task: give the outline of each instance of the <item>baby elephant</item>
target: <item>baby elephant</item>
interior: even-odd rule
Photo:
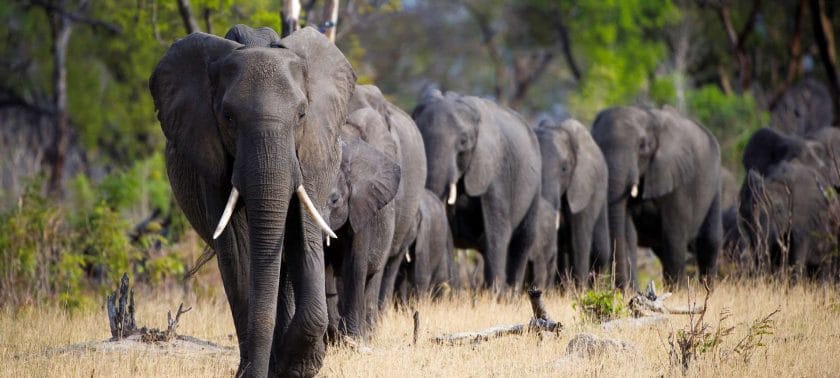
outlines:
[[[417,236],[406,257],[401,267],[397,285],[402,303],[406,303],[410,297],[420,297],[430,292],[437,297],[445,294],[455,283],[454,277],[453,242],[444,206],[441,200],[430,191],[425,189],[421,199],[418,216]]]
[[[590,271],[606,266],[609,258],[609,228],[607,214],[607,202],[608,174],[605,159],[586,127],[576,120],[569,119],[558,124],[552,121],[544,121],[536,129],[543,161],[542,168],[542,196],[553,208],[557,238],[560,243],[558,261],[561,274],[571,274],[580,285],[588,285]]]

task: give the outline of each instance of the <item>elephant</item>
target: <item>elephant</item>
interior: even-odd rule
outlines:
[[[793,268],[793,278],[802,277],[806,272],[813,277],[825,264],[836,247],[836,221],[832,222],[830,209],[837,209],[836,194],[829,194],[830,189],[813,168],[799,162],[784,161],[774,167],[765,176],[751,169],[740,192],[739,218],[742,223],[741,229],[745,231],[745,238],[752,250],[753,263],[761,265],[761,255],[766,252],[773,269],[778,270],[788,266]]]
[[[758,175],[766,176],[781,162],[796,162],[813,168],[829,184],[836,188],[840,188],[840,130],[829,127],[823,127],[805,135],[791,134],[786,134],[771,128],[763,128],[758,130],[751,136],[744,149],[742,160],[745,171],[755,170]]]
[[[394,200],[395,219],[391,247],[386,259],[379,290],[379,310],[384,309],[387,304],[391,303],[397,276],[400,266],[417,234],[417,219],[427,173],[426,168],[426,156],[423,140],[412,118],[398,107],[387,101],[378,88],[371,85],[358,85],[350,102],[350,109],[372,108],[382,117],[396,147],[396,160],[402,168],[400,184]]]
[[[397,147],[382,116],[371,108],[362,108],[351,113],[341,130],[342,160],[338,179],[328,199],[331,227],[339,238],[325,247],[326,282],[330,324],[328,333],[333,340],[337,340],[340,334],[352,337],[364,337],[373,325],[371,319],[378,308],[378,300],[383,269],[391,247],[395,222],[395,199],[401,178],[401,168],[397,154]]]
[[[655,108],[629,106],[605,109],[598,114],[592,127],[591,134],[603,153],[608,167],[609,230],[613,247],[617,286],[636,285],[635,272],[636,244],[651,248],[662,263],[664,280],[667,286],[684,285],[686,256],[690,245],[696,257],[700,275],[711,282],[716,272],[716,261],[722,240],[720,178],[720,149],[716,138],[702,125],[679,114],[677,110],[669,107]]]
[[[314,376],[321,367],[325,352],[324,338],[328,321],[324,279],[323,234],[334,235],[322,214],[326,214],[328,193],[337,179],[341,157],[339,135],[355,85],[355,73],[344,55],[315,28],[304,28],[283,39],[275,38],[268,47],[260,44],[244,44],[205,33],[194,33],[174,43],[160,60],[148,81],[161,127],[166,139],[165,156],[167,172],[175,199],[198,234],[215,251],[240,346],[240,362],[237,375],[257,376],[278,375]]]
[[[453,254],[454,250],[452,237],[444,204],[434,193],[425,189],[418,214],[417,236],[408,253],[398,275],[396,287],[400,293],[400,299],[401,303],[407,303],[410,298],[419,298],[430,293],[437,298],[444,294],[447,289],[458,289],[458,284],[454,278],[456,274],[456,269]]]
[[[797,135],[806,135],[825,127],[831,126],[834,113],[831,94],[827,86],[812,76],[801,80],[783,93],[771,106],[770,123],[772,128],[783,133]]]
[[[558,247],[559,273],[564,274],[571,273],[579,285],[587,285],[590,280],[590,271],[600,271],[609,264],[609,227],[607,213],[607,164],[601,151],[584,125],[572,118],[561,122],[542,121],[536,130],[542,157],[542,196],[547,199],[552,206],[556,215],[557,240],[564,245]]]
[[[508,287],[518,291],[524,279],[526,264],[536,243],[538,218],[537,211],[541,181],[541,160],[537,138],[529,124],[516,112],[485,99],[431,89],[424,92],[412,113],[425,143],[428,171],[425,186],[439,198],[446,199],[455,247],[478,249],[484,256],[484,285],[498,294]]]

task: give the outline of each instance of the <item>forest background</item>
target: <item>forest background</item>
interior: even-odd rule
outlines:
[[[142,284],[184,287],[196,293],[219,290],[219,283],[193,285],[182,277],[195,266],[205,247],[192,231],[172,199],[162,157],[163,139],[146,82],[157,61],[174,41],[195,30],[222,35],[236,23],[282,28],[281,1],[185,0],[15,0],[0,3],[0,162],[0,307],[52,302],[71,309],[98,301],[125,271]],[[741,178],[740,152],[752,131],[780,120],[773,116],[783,97],[796,88],[810,88],[818,115],[835,124],[840,95],[833,24],[840,23],[840,4],[823,0],[737,1],[715,0],[341,0],[335,41],[355,67],[360,83],[376,84],[388,98],[410,113],[418,94],[428,86],[488,97],[519,111],[534,124],[545,118],[574,117],[589,125],[599,110],[620,104],[671,105],[707,126],[721,142],[724,165]],[[303,0],[300,24],[324,28],[323,0]]]

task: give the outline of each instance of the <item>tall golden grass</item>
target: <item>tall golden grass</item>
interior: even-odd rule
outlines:
[[[343,376],[385,377],[586,376],[671,376],[683,374],[681,367],[669,359],[669,335],[689,326],[688,315],[670,315],[668,323],[657,327],[605,331],[598,324],[586,323],[573,307],[574,295],[551,291],[542,295],[552,317],[566,326],[558,336],[526,334],[495,339],[472,345],[444,346],[431,343],[429,338],[441,334],[480,329],[494,325],[526,322],[532,314],[526,296],[496,302],[482,294],[460,293],[449,299],[436,302],[423,299],[413,307],[420,313],[421,335],[418,345],[412,345],[413,309],[392,309],[383,314],[375,332],[367,342],[370,352],[362,353],[348,347],[330,348],[320,375],[330,377]],[[189,303],[194,309],[182,317],[179,333],[207,340],[231,348],[224,352],[178,351],[166,347],[120,350],[66,348],[73,344],[105,340],[110,336],[104,308],[90,308],[71,314],[53,306],[0,311],[0,375],[12,377],[77,376],[232,376],[239,361],[233,327],[224,297],[219,295]],[[758,281],[724,281],[717,285],[711,295],[705,321],[715,330],[724,312],[732,314],[721,326],[736,328],[715,350],[699,354],[686,373],[691,376],[838,376],[840,368],[840,291],[831,285],[801,284],[792,286]],[[636,355],[608,354],[592,358],[564,358],[569,339],[582,332],[628,341],[639,351]],[[182,299],[180,294],[139,293],[138,298],[138,324],[164,328],[166,310],[174,310]],[[781,311],[774,316],[773,335],[764,335],[763,346],[751,348],[752,358],[747,361],[733,349],[748,332],[751,324],[777,309]],[[666,302],[673,306],[685,306],[692,302],[703,303],[703,289],[690,288],[677,293]]]

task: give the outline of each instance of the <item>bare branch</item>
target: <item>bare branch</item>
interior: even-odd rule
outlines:
[[[185,27],[187,34],[189,34],[200,31],[199,27],[197,23],[192,14],[190,5],[189,0],[177,0],[179,12]]]
[[[42,8],[49,13],[58,14],[66,18],[75,23],[84,24],[89,26],[96,30],[107,32],[114,35],[122,33],[122,29],[117,25],[100,20],[92,18],[86,15],[68,10],[51,2],[40,0],[30,0],[30,6],[37,6]]]

